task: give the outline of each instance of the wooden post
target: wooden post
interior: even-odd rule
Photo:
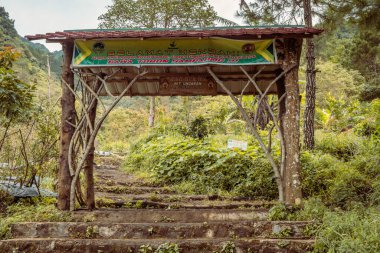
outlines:
[[[74,132],[74,128],[71,124],[75,125],[75,97],[66,85],[62,84],[61,110],[62,108],[61,120],[60,152],[60,154],[58,177],[58,196],[57,207],[61,210],[69,210],[70,206],[70,187],[72,179],[69,170],[68,156],[69,154],[69,146]],[[73,42],[68,42],[63,44],[62,43],[64,56],[62,70],[62,80],[68,84],[74,90],[74,75],[70,67],[72,61],[73,47]]]
[[[94,142],[90,143],[89,144],[90,138],[90,131],[89,127],[87,127],[86,136],[86,143],[91,146],[89,153],[84,164],[84,168],[83,168],[85,176],[86,182],[86,205],[89,210],[91,210],[95,208],[95,202],[94,179],[94,153],[95,149]],[[99,100],[95,99],[93,104],[89,110],[89,117],[92,128],[94,128],[95,125],[96,113],[98,101]],[[102,82],[97,82],[94,88],[93,89],[95,93],[97,92],[100,87],[101,83]]]
[[[150,106],[148,122],[148,126],[151,128],[155,127],[154,126],[155,120],[155,114],[156,106],[155,101],[156,103],[156,97],[152,96],[150,98]]]
[[[297,205],[301,203],[302,196],[300,172],[301,168],[300,163],[300,100],[298,82],[298,71],[299,57],[302,45],[302,40],[290,38],[291,39],[285,39],[284,48],[285,57],[282,68],[286,69],[290,66],[297,64],[298,65],[286,74],[284,79],[286,96],[285,105],[285,114],[283,120],[283,130],[285,145],[285,165],[283,178],[284,180],[285,203],[292,205],[296,204]]]

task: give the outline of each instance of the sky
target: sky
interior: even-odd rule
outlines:
[[[15,25],[16,29],[21,36],[29,35],[74,29],[90,29],[97,28],[99,22],[96,18],[106,12],[106,6],[111,4],[113,0],[0,0],[0,6],[3,6],[10,16],[10,18],[15,20]],[[209,2],[214,8],[218,15],[234,21],[241,25],[241,20],[234,16],[239,6],[239,0],[209,0]],[[42,40],[36,42],[43,43],[50,51],[61,50],[61,44],[46,43]]]

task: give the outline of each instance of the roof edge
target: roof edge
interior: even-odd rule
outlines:
[[[163,29],[145,29],[141,30],[137,29],[101,29],[79,30],[67,30],[60,32],[42,34],[30,35],[25,36],[26,39],[33,40],[45,39],[49,42],[57,42],[72,41],[78,39],[108,39],[159,38],[192,37],[220,37],[240,39],[253,39],[276,38],[294,37],[305,38],[310,38],[323,32],[323,29],[309,28],[302,26],[240,26],[238,27],[219,27],[197,28]]]

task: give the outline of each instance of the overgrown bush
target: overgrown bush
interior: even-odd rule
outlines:
[[[323,218],[321,226],[318,230],[316,237],[317,241],[315,247],[314,252],[334,252],[338,253],[342,252],[360,252],[371,253],[380,252],[380,208],[365,208],[360,205],[347,212],[331,211],[326,212]]]
[[[302,186],[305,197],[318,196],[322,198],[328,204],[342,207],[349,206],[351,202],[361,202],[367,205],[379,204],[380,195],[379,187],[380,171],[380,142],[375,138],[357,136],[353,131],[337,134],[321,131],[317,131],[316,146],[315,150],[303,152],[301,156],[302,172]]]
[[[338,208],[332,207],[328,207],[318,198],[312,198],[305,201],[303,208],[297,210],[289,208],[282,204],[276,205],[270,209],[268,218],[271,220],[297,220],[306,221],[304,220],[314,221],[314,224],[306,227],[304,231],[304,235],[314,236],[316,239],[313,252],[319,253],[326,252],[342,253],[351,252],[375,253],[380,252],[380,206],[375,206],[368,208],[357,202],[352,202],[348,209],[344,211]]]
[[[207,121],[204,117],[200,116],[199,116],[196,118],[191,122],[186,134],[187,135],[193,137],[191,138],[201,139],[206,138],[209,133],[208,124],[207,126]]]
[[[13,204],[14,198],[5,191],[1,189],[0,190],[0,214],[6,211],[7,206],[9,206],[12,202]]]
[[[196,193],[201,193],[205,194],[209,193],[228,192],[232,194],[258,198],[273,199],[277,199],[277,190],[272,173],[272,169],[269,163],[255,145],[250,145],[247,151],[233,150],[221,146],[208,139],[203,141],[179,135],[162,137],[152,136],[136,144],[126,158],[125,166],[131,170],[143,170],[152,172],[157,179],[165,183],[172,184],[180,184],[186,182],[191,182]]]
[[[352,132],[344,132],[339,134],[330,132],[317,131],[316,136],[316,145],[315,149],[322,152],[322,153],[329,154],[339,159],[345,160],[349,160],[358,154],[360,145],[363,145],[363,139],[357,136]]]

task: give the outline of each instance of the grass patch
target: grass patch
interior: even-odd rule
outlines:
[[[15,204],[8,206],[6,212],[1,215],[0,222],[0,239],[6,239],[10,237],[10,226],[12,223],[23,222],[46,222],[71,221],[72,218],[69,212],[59,211],[55,206],[56,200],[51,198],[43,198],[41,199],[34,198],[28,199],[20,200]]]

